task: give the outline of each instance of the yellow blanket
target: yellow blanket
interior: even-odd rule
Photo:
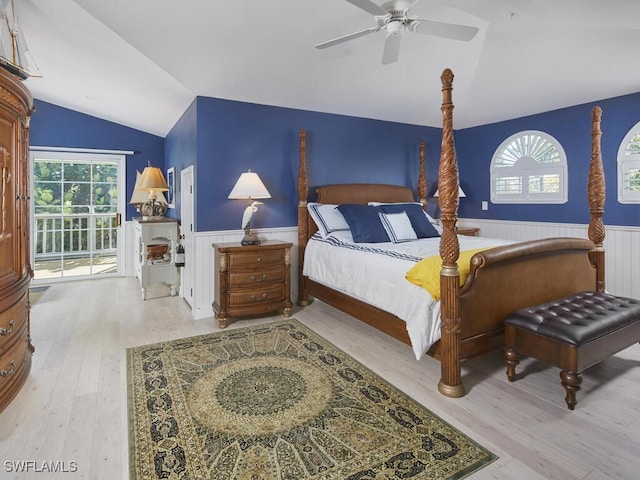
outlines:
[[[406,279],[410,282],[427,290],[435,300],[440,300],[440,274],[442,262],[440,255],[436,255],[422,259],[406,273]],[[457,263],[460,274],[460,284],[463,285],[468,275],[470,268],[470,259],[474,254],[492,247],[490,247],[461,251]]]

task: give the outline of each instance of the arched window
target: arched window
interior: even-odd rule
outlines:
[[[619,147],[617,159],[618,171],[618,201],[621,203],[640,203],[640,121],[627,133]]]
[[[556,139],[546,133],[538,131],[524,131],[513,135],[505,140],[494,153],[491,164],[491,202],[496,203],[544,203],[553,204],[566,203],[568,199],[567,192],[567,162],[566,155],[562,147]]]

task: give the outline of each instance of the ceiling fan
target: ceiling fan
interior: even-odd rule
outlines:
[[[376,26],[333,39],[316,45],[317,49],[323,49],[382,30],[386,31],[386,37],[382,61],[383,65],[398,61],[401,33],[406,30],[416,33],[442,37],[462,41],[470,41],[480,30],[476,27],[432,21],[409,15],[409,8],[416,4],[418,0],[393,0],[387,1],[380,6],[370,0],[345,0],[348,2],[374,16],[376,21]]]

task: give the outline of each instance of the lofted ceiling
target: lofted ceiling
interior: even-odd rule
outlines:
[[[640,91],[640,63],[637,48],[640,43],[640,1],[632,0],[420,0],[411,9],[411,14],[432,20],[476,26],[481,30],[472,41],[462,42],[404,31],[402,37],[399,61],[385,66],[381,62],[385,36],[382,31],[319,51],[315,44],[376,25],[372,16],[344,0],[14,0],[24,34],[43,77],[25,80],[35,98],[164,137],[197,95],[437,127],[441,125],[440,73],[447,67],[454,71],[454,125],[457,129],[489,123]]]

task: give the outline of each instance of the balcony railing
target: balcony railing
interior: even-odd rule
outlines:
[[[35,261],[64,257],[69,258],[84,258],[94,256],[115,255],[117,247],[117,230],[116,219],[113,213],[107,214],[67,214],[63,215],[41,214],[34,215]]]

